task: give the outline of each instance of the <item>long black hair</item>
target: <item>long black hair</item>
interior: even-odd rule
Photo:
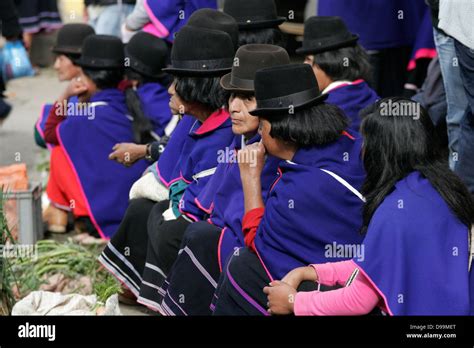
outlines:
[[[214,111],[224,106],[228,102],[229,93],[222,88],[220,84],[220,77],[187,77],[177,76],[175,79],[176,83],[175,88],[177,93],[183,101],[190,103],[196,102],[201,104],[210,110]]]
[[[370,83],[372,80],[372,68],[370,64],[368,55],[364,49],[359,45],[357,45],[319,53],[314,55],[314,64],[316,64],[334,81],[346,80],[351,81],[362,79]]]
[[[427,178],[461,222],[470,228],[474,220],[474,202],[466,187],[456,175],[449,169],[447,159],[443,154],[431,120],[425,109],[419,104],[411,100],[399,97],[383,99],[364,111],[361,131],[364,138],[363,155],[363,160],[367,176],[361,192],[367,198],[363,211],[363,222],[362,233],[367,232],[368,226],[373,215],[386,196],[392,192],[396,183],[404,178],[412,172],[417,171]]]
[[[105,90],[103,89],[117,88],[119,83],[123,80],[124,73],[124,69],[94,69],[82,68],[84,74],[90,78],[94,82],[98,89]]]
[[[153,135],[154,126],[150,118],[144,114],[141,101],[135,89],[131,87],[125,89],[126,104],[133,119],[132,126],[135,143],[140,144],[146,144],[152,141],[158,140]],[[150,83],[158,83],[167,89],[172,80],[170,76],[166,74],[158,78],[149,77],[139,73],[131,69],[127,68],[124,73],[129,80],[137,80],[139,85]]]
[[[250,29],[239,29],[239,41],[238,46],[240,47],[247,44],[269,44],[284,47],[286,39],[282,31],[277,27],[271,27],[273,28]]]
[[[267,119],[271,125],[270,135],[274,138],[295,144],[298,148],[315,146],[329,143],[338,139],[342,133],[349,125],[349,121],[340,108],[334,105],[323,103],[300,110],[296,110],[293,114],[285,114]]]

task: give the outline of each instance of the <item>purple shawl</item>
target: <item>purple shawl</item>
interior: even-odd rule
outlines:
[[[270,192],[265,207],[265,212],[258,229],[255,240],[256,249],[270,279],[281,279],[292,269],[310,264],[332,262],[353,258],[352,255],[341,256],[335,249],[331,252],[332,246],[358,246],[362,241],[363,237],[360,233],[362,218],[363,196],[358,192],[365,178],[365,173],[360,156],[362,140],[358,134],[345,132],[337,141],[321,146],[298,149],[292,161],[283,161],[280,165],[282,176]]]
[[[170,96],[169,95],[166,87],[158,83],[147,83],[142,85],[136,90],[141,103],[144,114],[147,117],[151,120],[154,126],[154,131],[160,136],[164,136],[164,130],[171,118],[172,114],[169,105]]]
[[[469,250],[468,241],[468,228],[461,223],[429,181],[418,172],[413,172],[395,185],[394,190],[386,197],[373,216],[363,243],[365,254],[364,261],[354,260],[378,291],[384,302],[385,307],[390,315],[470,315],[470,285],[468,269]]]
[[[108,157],[114,145],[123,142],[133,142],[133,136],[131,122],[126,116],[127,110],[123,93],[117,89],[108,89],[97,92],[91,99],[95,118],[71,114],[57,127],[57,135],[83,191],[90,217],[98,231],[103,238],[110,238],[116,231],[128,206],[129,196],[129,191],[132,185],[141,175],[147,166],[145,161],[140,161],[128,168],[114,161],[109,160]]]

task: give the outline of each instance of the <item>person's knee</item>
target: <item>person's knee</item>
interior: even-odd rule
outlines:
[[[195,222],[188,226],[184,235],[183,242],[183,246],[186,245],[190,247],[202,245],[204,241],[214,237],[221,231],[216,227],[204,221],[198,221],[200,222]]]
[[[229,261],[228,268],[229,272],[233,275],[243,275],[251,273],[255,268],[255,267],[259,262],[258,256],[251,251],[247,248],[240,248],[235,250],[232,256]]]

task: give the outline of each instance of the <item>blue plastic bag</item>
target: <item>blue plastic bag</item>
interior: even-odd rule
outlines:
[[[7,81],[16,78],[28,76],[33,76],[35,72],[34,71],[31,64],[27,53],[21,41],[7,41],[1,53],[2,57],[0,60],[1,64],[0,66],[2,73],[4,81]]]

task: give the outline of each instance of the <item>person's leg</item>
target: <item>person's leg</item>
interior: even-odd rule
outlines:
[[[263,293],[263,289],[271,281],[257,255],[245,247],[236,251],[229,260],[221,275],[213,302],[214,310],[213,315],[221,316],[234,315],[269,315],[267,311],[267,296]]]
[[[162,308],[161,305],[165,292],[163,288],[165,280],[178,256],[178,252],[185,232],[190,223],[181,216],[175,220],[165,221],[162,216],[163,213],[167,207],[161,207],[165,209],[154,209],[150,215],[148,222],[148,233],[149,241],[147,251],[145,267],[138,302],[160,313],[173,315],[174,313],[166,308]]]
[[[459,149],[460,125],[464,115],[467,105],[467,98],[463,86],[459,65],[456,57],[456,53],[454,45],[454,39],[435,29],[434,30],[434,39],[439,59],[441,71],[443,77],[443,81],[446,94],[447,108],[447,112],[446,119],[450,153],[449,156],[449,164],[451,169],[454,170],[459,154]]]
[[[455,40],[455,47],[459,63],[462,80],[468,103],[464,117],[461,123],[461,130],[459,142],[459,160],[455,168],[455,172],[458,174],[468,187],[469,191],[474,195],[474,51]]]
[[[133,11],[133,5],[127,4],[120,5],[109,5],[104,7],[97,20],[95,28],[97,34],[103,34],[116,36],[121,38],[121,26],[124,21],[129,14]]]
[[[177,315],[187,315],[191,316],[200,315],[212,315],[210,305],[219,280],[220,272],[218,261],[218,244],[221,233],[221,229],[204,221],[192,223],[186,230],[181,246],[178,257],[173,266],[166,280],[163,288],[166,292],[161,305],[168,308]]]
[[[160,204],[147,199],[142,198],[131,200],[121,223],[117,231],[103,251],[98,260],[104,265],[104,267],[109,271],[137,297],[139,293],[142,276],[145,265],[146,253],[148,243],[147,220],[154,206]]]

